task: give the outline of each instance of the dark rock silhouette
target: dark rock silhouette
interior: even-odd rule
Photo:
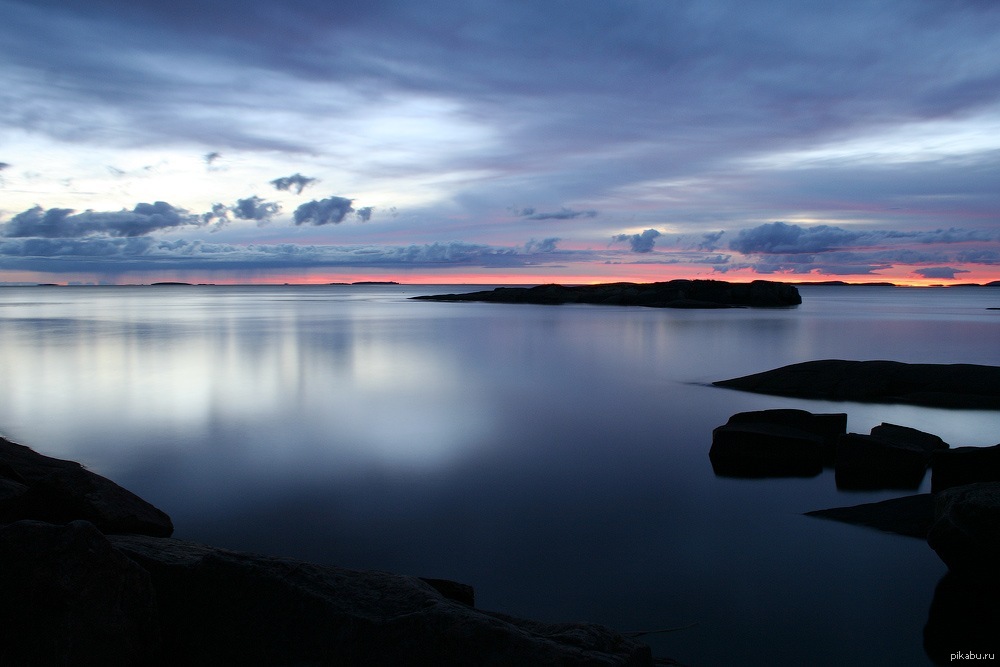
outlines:
[[[843,413],[833,414],[813,414],[803,410],[787,409],[768,410],[738,413],[730,417],[727,423],[713,430],[713,440],[709,455],[716,475],[727,477],[777,477],[790,476],[809,477],[818,475],[831,456],[833,444],[846,429],[847,415]]]
[[[959,575],[973,577],[979,580],[1000,583],[1000,571],[996,568],[1000,559],[1000,482],[987,482],[949,488],[935,495],[935,520],[928,535],[928,543],[953,572]]]
[[[79,464],[45,456],[0,438],[0,525],[0,605],[0,665],[100,664],[105,665],[530,665],[653,665],[649,647],[601,626],[585,623],[542,623],[475,609],[473,587],[455,582],[313,564],[295,560],[235,552],[168,538],[173,526],[166,514],[107,479],[84,470]]]
[[[912,364],[890,361],[817,360],[795,364],[743,377],[713,382],[717,386],[767,394],[838,401],[901,403],[953,408],[984,409],[1000,409],[1000,367],[969,364]]]
[[[446,596],[437,588],[418,578],[371,571],[359,571],[223,550],[183,541],[142,536],[112,536],[111,543],[150,572],[159,597],[165,652],[169,662],[184,663],[192,659],[202,664],[320,664],[375,665],[422,664],[447,665],[496,664],[639,665],[652,664],[648,648],[600,626],[581,623],[559,624],[538,623],[480,611]]]
[[[0,523],[21,519],[34,519],[56,523],[63,523],[79,519],[89,521],[106,533],[136,533],[157,536],[170,536],[174,530],[170,517],[152,505],[106,478],[86,470],[78,463],[44,456],[24,446],[0,438]]]
[[[74,521],[64,526],[36,521],[18,521],[0,528],[0,644],[0,665],[130,665],[151,664],[159,657],[160,633],[155,593],[148,573],[112,546],[94,525],[85,521]]]
[[[610,305],[621,305],[672,308],[782,307],[801,304],[801,298],[796,287],[783,283],[757,280],[750,283],[732,283],[710,280],[674,280],[669,282],[646,283],[612,283],[595,285],[573,286],[549,284],[532,287],[502,287],[491,290],[460,294],[431,295],[411,297],[420,300],[445,301],[475,301],[553,305],[572,303]]]
[[[989,447],[960,447],[934,452],[931,461],[931,482],[932,492],[937,492],[949,488],[979,482],[1000,482],[1000,444]]]
[[[934,503],[931,494],[918,494],[877,502],[805,512],[807,516],[822,518],[869,527],[888,532],[922,539],[926,538],[934,519]]]
[[[840,437],[836,446],[835,469],[837,487],[844,489],[917,489],[923,480],[933,452],[948,449],[949,445],[937,436],[907,427],[884,423],[873,428],[870,435],[850,433]]]

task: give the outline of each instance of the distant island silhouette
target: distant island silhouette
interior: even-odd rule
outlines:
[[[644,283],[625,282],[575,286],[549,284],[532,287],[501,287],[490,290],[458,294],[447,294],[410,297],[419,300],[442,301],[480,301],[484,302],[557,305],[569,303],[694,309],[705,308],[774,307],[794,306],[801,303],[801,298],[796,288],[790,284],[760,280],[749,283],[733,283],[711,280],[673,280],[666,282]]]

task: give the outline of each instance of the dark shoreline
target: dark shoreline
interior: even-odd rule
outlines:
[[[543,623],[475,609],[473,587],[451,581],[315,564],[298,560],[231,551],[172,538],[173,524],[168,515],[136,495],[75,462],[45,456],[0,437],[0,617],[0,660],[3,664],[226,665],[364,665],[421,664],[436,665],[507,664],[614,665],[652,667],[650,647],[606,627],[589,623]]]

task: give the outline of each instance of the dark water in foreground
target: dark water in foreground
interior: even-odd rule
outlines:
[[[1,288],[0,296],[0,432],[48,454],[80,461],[142,495],[172,515],[180,538],[327,563],[454,579],[475,585],[478,607],[545,620],[588,620],[626,631],[697,625],[647,639],[656,653],[693,665],[928,665],[921,637],[933,591],[945,568],[924,542],[802,516],[805,511],[895,497],[899,492],[839,492],[829,472],[812,479],[735,480],[714,477],[708,457],[712,429],[737,411],[781,407],[849,413],[849,431],[864,432],[884,420],[937,433],[956,446],[1000,443],[998,413],[808,401],[746,394],[707,386],[709,382],[815,358],[1000,364],[1000,305],[1000,289],[802,288],[803,306],[778,310],[671,311],[636,308],[413,302],[407,296],[457,289],[398,286],[317,287]]]

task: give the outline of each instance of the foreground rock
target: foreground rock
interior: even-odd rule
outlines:
[[[649,649],[600,626],[579,623],[543,624],[480,611],[447,597],[426,581],[413,577],[324,566],[287,559],[236,553],[177,540],[134,536],[112,536],[111,543],[150,572],[158,594],[166,657],[174,664],[198,664],[477,665],[563,664],[570,665],[651,665]]]
[[[24,446],[0,438],[0,523],[21,519],[34,519],[55,523],[62,523],[79,519],[89,521],[105,533],[133,533],[164,537],[172,535],[173,526],[169,516],[149,503],[104,477],[88,471],[78,463],[44,456]]]
[[[615,283],[579,286],[566,286],[550,284],[533,287],[503,287],[492,290],[460,294],[448,294],[411,297],[420,300],[445,301],[473,301],[554,305],[570,303],[639,306],[667,308],[781,307],[801,304],[801,298],[796,288],[789,284],[767,281],[754,281],[750,283],[732,283],[710,280],[674,280],[669,282],[646,283]]]
[[[1000,636],[1000,586],[988,584],[974,578],[963,577],[949,571],[940,581],[935,590],[924,631],[924,647],[927,654],[937,665],[955,665],[960,654],[963,661],[967,659],[973,664],[990,664],[995,660]]]
[[[950,488],[935,495],[935,521],[928,535],[928,543],[954,573],[993,582],[1000,582],[1000,503],[1000,482],[988,482]]]
[[[0,438],[0,619],[0,664],[23,665],[538,665],[653,665],[649,647],[606,628],[588,623],[541,623],[474,609],[472,587],[449,581],[317,565],[296,560],[240,553],[168,538],[172,528],[169,517],[130,492],[72,462],[47,457]]]
[[[709,455],[715,475],[746,478],[791,476],[808,477],[818,475],[826,462],[832,459],[833,448],[839,436],[846,431],[847,415],[843,413],[829,414],[816,414],[794,409],[774,409],[768,410],[738,413],[730,417],[726,424],[713,429],[713,440]]]
[[[0,528],[0,649],[0,665],[128,665],[151,664],[159,657],[160,631],[156,599],[149,573],[113,547],[93,524],[82,520],[59,525],[36,521],[19,521]]]
[[[891,361],[818,360],[795,364],[743,377],[713,382],[717,386],[767,394],[826,400],[916,404],[939,407],[1000,410],[1000,367],[969,364],[909,364]]]

